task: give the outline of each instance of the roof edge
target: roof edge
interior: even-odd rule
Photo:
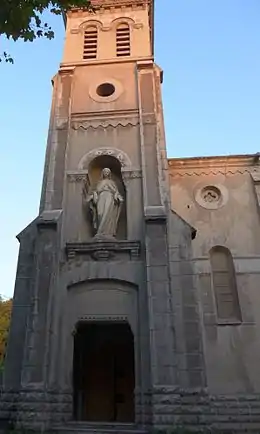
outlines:
[[[170,168],[181,168],[186,169],[189,167],[204,168],[202,167],[217,166],[250,166],[260,164],[260,153],[253,154],[244,154],[232,155],[210,156],[205,156],[177,158],[168,158],[168,163]]]

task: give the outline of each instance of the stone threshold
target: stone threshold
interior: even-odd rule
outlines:
[[[100,433],[104,434],[105,433],[118,434],[122,433],[127,434],[147,434],[147,430],[139,427],[134,423],[109,422],[99,422],[77,421],[70,421],[65,424],[61,425],[52,426],[51,431],[59,434],[73,432],[79,432],[93,433],[95,434]]]

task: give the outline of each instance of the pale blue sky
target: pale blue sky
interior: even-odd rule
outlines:
[[[155,53],[156,61],[164,70],[163,96],[168,155],[172,157],[229,154],[252,153],[260,151],[260,0],[156,0],[155,35]],[[52,90],[50,82],[52,76],[56,73],[62,54],[64,35],[63,21],[60,17],[49,18],[56,33],[55,41],[40,40],[33,43],[6,43],[5,48],[15,57],[15,65],[0,64],[1,92],[0,124],[1,128],[0,153],[1,242],[0,255],[1,294],[11,296],[13,292],[18,249],[18,242],[14,237],[37,215],[40,195]]]

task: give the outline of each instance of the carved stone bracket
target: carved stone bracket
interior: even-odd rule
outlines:
[[[147,125],[156,123],[156,119],[154,114],[146,114],[148,115],[144,115],[143,118],[143,124]]]
[[[143,27],[143,23],[136,23],[133,25],[134,29],[142,29]]]
[[[56,129],[59,130],[63,130],[67,128],[68,126],[68,119],[66,118],[56,118]]]
[[[105,261],[110,260],[117,257],[128,256],[130,260],[135,260],[139,258],[140,254],[140,243],[137,241],[113,240],[100,240],[93,238],[91,241],[82,243],[66,243],[66,253],[69,260],[73,259],[77,256],[84,256],[88,260],[92,259],[96,261]]]
[[[141,170],[137,170],[139,169],[135,170],[126,170],[128,171],[122,170],[122,177],[124,181],[127,181],[131,179],[142,178],[142,174]]]
[[[259,162],[257,162],[258,164],[253,168],[252,168],[250,172],[254,183],[255,191],[257,199],[258,204],[260,207],[260,169]]]
[[[67,173],[67,177],[69,182],[73,183],[82,182],[85,180],[86,180],[87,172],[76,172],[74,173]]]
[[[250,172],[254,182],[256,183],[260,183],[260,166],[255,166],[257,167],[251,168]]]

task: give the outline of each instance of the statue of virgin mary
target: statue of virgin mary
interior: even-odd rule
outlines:
[[[89,195],[88,200],[92,214],[93,226],[96,232],[96,237],[115,237],[119,218],[123,202],[123,198],[120,194],[116,185],[111,176],[111,170],[108,168],[104,168],[101,173],[101,177],[94,191]]]

